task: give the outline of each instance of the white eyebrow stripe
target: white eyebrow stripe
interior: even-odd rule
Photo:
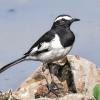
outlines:
[[[55,19],[55,22],[62,19],[71,20],[72,18],[68,16],[64,16],[62,17],[57,17],[59,18]]]

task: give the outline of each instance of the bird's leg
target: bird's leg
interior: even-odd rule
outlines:
[[[51,71],[51,67],[50,69],[51,65],[50,67],[51,63],[47,63],[45,64],[46,63],[43,64],[45,68],[48,68],[51,79],[51,83],[50,84],[45,76],[45,79],[47,83],[48,93],[45,94],[45,96],[49,94],[50,92],[54,94],[58,97],[58,94],[54,91],[58,90],[59,90],[59,89],[56,83],[55,83],[51,74],[52,72]],[[44,67],[42,70],[44,71]],[[45,67],[45,65],[46,65],[46,66]]]
[[[58,90],[58,89],[57,85],[53,82],[52,81],[50,85],[47,79],[47,78],[44,79],[46,79],[48,91],[45,95],[45,96],[49,94],[50,92],[54,94],[58,97],[58,94],[54,91]]]
[[[52,63],[48,63],[47,68],[48,66],[49,73],[51,78],[51,82],[54,82],[52,75],[52,71],[51,66],[52,68]]]
[[[51,63],[43,63],[44,67],[42,69],[43,73],[47,67],[48,68],[51,79],[53,82],[53,78],[51,73],[52,73],[50,66],[51,65],[53,64]]]

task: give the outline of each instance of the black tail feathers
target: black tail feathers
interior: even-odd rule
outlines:
[[[25,56],[22,57],[6,65],[1,68],[0,69],[0,73],[4,72],[4,71],[13,66],[17,64],[26,60],[25,58],[27,57]]]

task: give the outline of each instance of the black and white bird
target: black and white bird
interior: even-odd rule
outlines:
[[[27,60],[31,60],[40,61],[44,63],[51,63],[60,59],[67,55],[69,53],[73,46],[73,44],[75,40],[75,36],[71,30],[70,29],[71,24],[74,22],[79,21],[79,19],[75,18],[70,17],[72,16],[66,15],[59,15],[54,21],[53,25],[52,25],[51,29],[42,36],[40,37],[38,41],[34,43],[34,45],[30,48],[28,52],[24,54],[25,55],[20,58],[4,66],[0,69],[0,73],[1,73],[6,70],[12,66],[17,64],[23,61]]]

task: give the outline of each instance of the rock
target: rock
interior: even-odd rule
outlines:
[[[16,100],[18,99],[14,98],[12,94],[13,94],[11,90],[5,92],[1,92],[0,90],[0,100]]]
[[[96,65],[89,61],[85,59],[78,56],[75,56],[69,55],[63,59],[62,59],[57,62],[53,62],[55,63],[50,65],[51,76],[47,67],[44,71],[43,73],[44,66],[42,65],[35,71],[33,73],[30,77],[23,82],[19,88],[14,91],[13,96],[18,99],[25,100],[33,100],[36,98],[39,100],[57,100],[54,98],[57,98],[55,94],[49,93],[48,96],[44,97],[46,96],[44,94],[48,93],[47,83],[46,78],[48,81],[50,85],[52,80],[57,84],[60,89],[60,91],[56,91],[59,97],[59,100],[66,100],[67,97],[67,100],[94,100],[93,95],[93,89],[96,84],[100,83],[100,71],[96,66]],[[67,61],[67,57],[69,62],[69,63]],[[70,63],[70,68],[68,64]],[[78,91],[77,92],[77,93],[74,92]],[[52,75],[52,79],[51,77]],[[69,92],[70,90],[70,94]]]
[[[96,99],[92,99],[85,95],[83,95],[79,93],[75,94],[69,94],[59,98],[60,99],[56,98],[52,99],[48,98],[40,98],[36,100],[94,100]]]

